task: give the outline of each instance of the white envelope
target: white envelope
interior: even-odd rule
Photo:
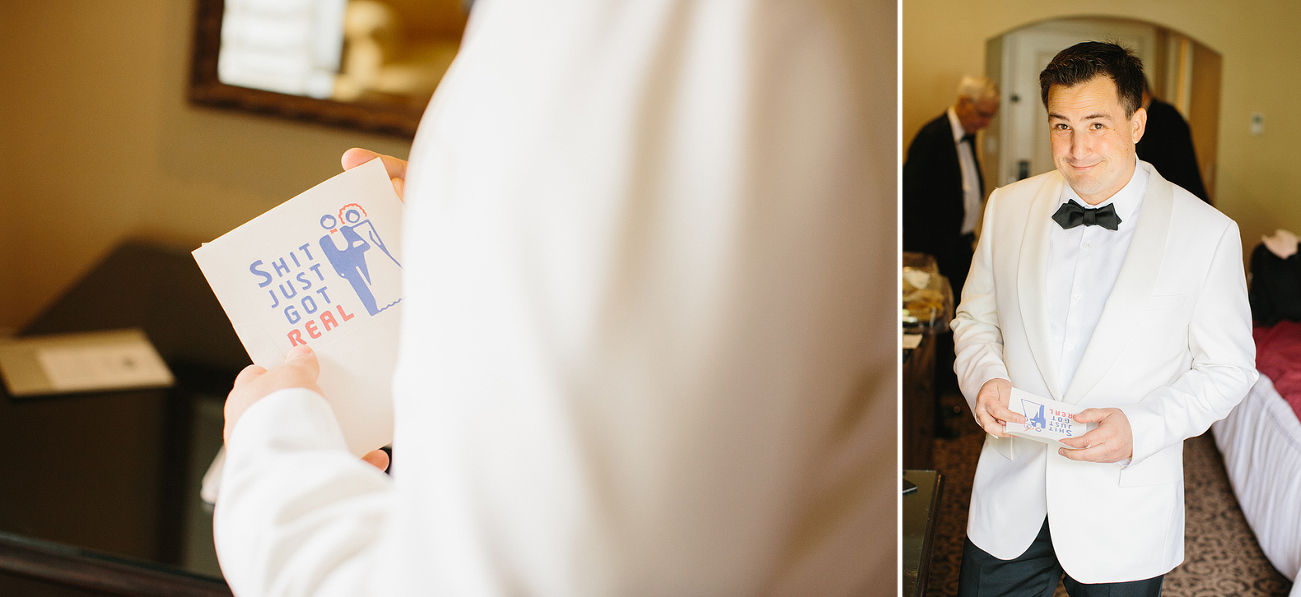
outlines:
[[[1077,437],[1097,427],[1096,423],[1079,423],[1069,417],[1087,408],[1041,397],[1013,387],[1009,403],[1009,409],[1026,417],[1026,424],[1008,422],[1004,427],[1004,431],[1012,435],[1052,445],[1074,449],[1061,443],[1061,439]]]

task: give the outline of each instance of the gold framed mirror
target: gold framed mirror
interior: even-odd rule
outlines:
[[[461,0],[282,0],[271,3],[255,0],[197,0],[192,62],[188,99],[194,104],[244,111],[408,138],[413,137],[426,103],[456,53],[467,19]]]

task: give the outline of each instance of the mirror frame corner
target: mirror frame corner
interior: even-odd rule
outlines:
[[[196,0],[191,70],[187,91],[188,102],[195,105],[267,115],[299,121],[412,139],[423,111],[402,106],[343,102],[290,95],[262,90],[229,85],[220,81],[217,71],[225,0]]]

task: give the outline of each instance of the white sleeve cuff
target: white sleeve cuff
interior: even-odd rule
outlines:
[[[254,403],[245,411],[233,429],[227,446],[228,458],[236,457],[240,454],[252,452],[256,453],[268,450],[307,450],[336,449],[347,450],[347,445],[340,427],[328,402],[316,392],[305,388],[290,388],[273,392]]]

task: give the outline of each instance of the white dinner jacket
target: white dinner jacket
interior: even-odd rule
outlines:
[[[973,407],[978,390],[988,379],[1005,378],[1020,390],[1085,407],[1119,407],[1130,420],[1135,445],[1130,465],[1075,462],[1030,439],[986,437],[976,473],[968,525],[969,539],[996,558],[1011,559],[1027,550],[1047,515],[1057,556],[1067,573],[1083,583],[1138,581],[1168,572],[1183,560],[1184,514],[1182,463],[1182,440],[1199,434],[1230,412],[1257,379],[1239,231],[1234,221],[1162,178],[1149,163],[1138,163],[1151,175],[1128,252],[1071,384],[1063,388],[1051,350],[1046,281],[1053,215],[1065,180],[1056,170],[996,190],[988,201],[983,231],[953,325],[956,352],[955,367],[963,394]]]
[[[394,391],[393,474],[390,479],[349,454],[328,403],[309,389],[282,390],[251,405],[231,431],[215,514],[215,542],[225,576],[237,596],[649,597],[707,595],[822,597],[898,594],[896,452],[898,327],[895,93],[896,7],[894,0],[561,1],[476,2],[463,43],[427,110],[412,148],[403,219],[403,308]]]

